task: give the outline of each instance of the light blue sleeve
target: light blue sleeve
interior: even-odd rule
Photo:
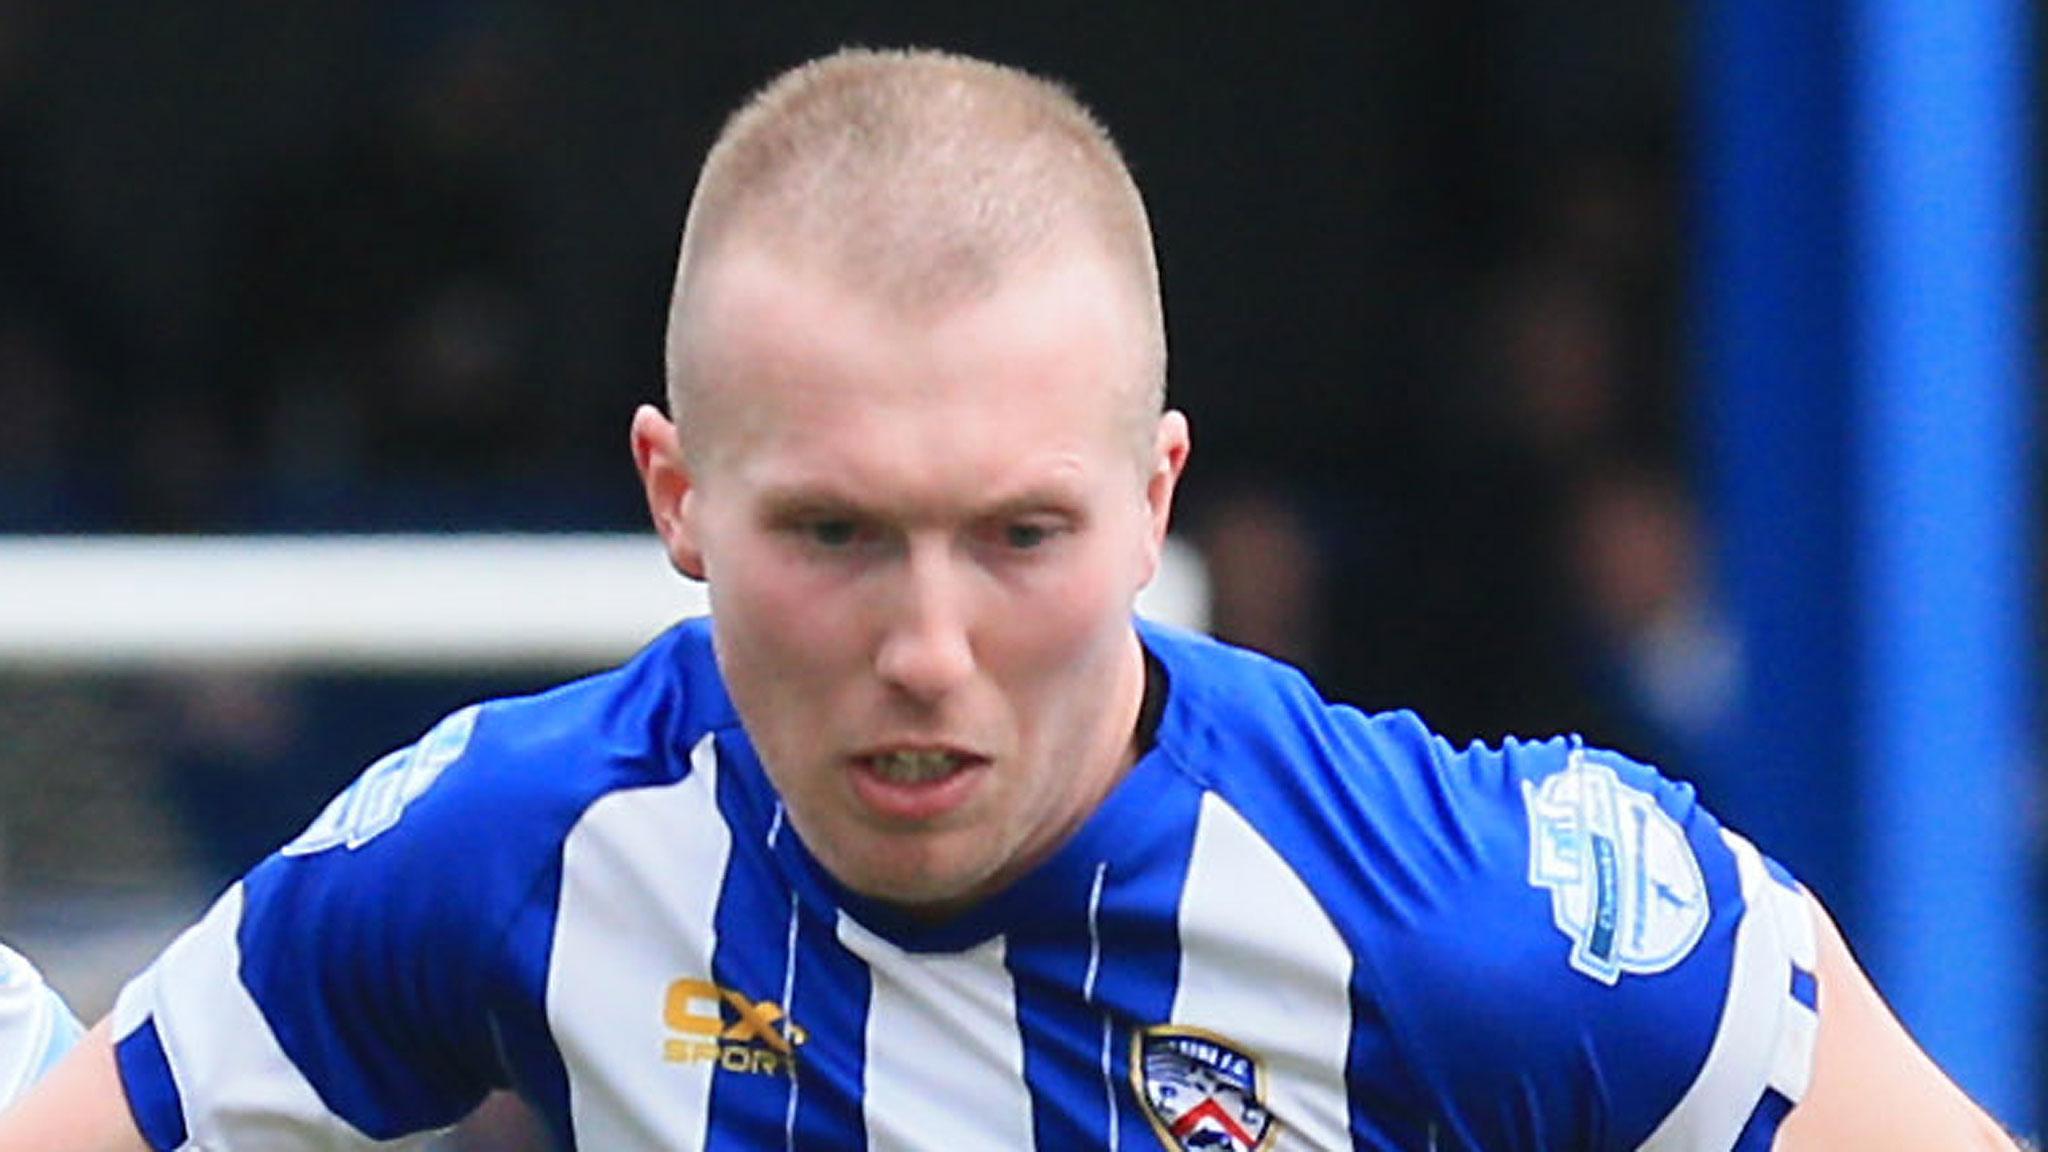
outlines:
[[[71,1049],[83,1031],[74,1015],[25,957],[0,944],[0,1108],[14,1100]]]

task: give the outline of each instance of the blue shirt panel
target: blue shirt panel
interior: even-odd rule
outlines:
[[[1032,916],[1013,925],[1006,937],[1006,963],[1014,982],[1037,1148],[1148,1147],[1155,1138],[1133,1091],[1130,1058],[1135,1032],[1171,1018],[1181,959],[1178,915],[1202,794],[1156,754],[1140,763],[1076,840],[1083,848],[1114,833],[1116,850],[1079,854],[1068,883],[1042,891]]]
[[[765,844],[766,836],[784,833],[771,811],[763,820],[734,771],[719,772],[716,800],[734,838],[714,915],[716,942],[712,968],[712,981],[756,1004],[789,1006],[798,964],[792,952],[793,918],[797,912],[794,895],[777,874]],[[712,1078],[708,1128],[710,1151],[784,1148],[788,1130],[793,1127],[792,1094],[799,1072],[792,1067],[770,1072],[721,1072]],[[729,740],[720,739],[721,763],[729,762]],[[755,1037],[755,1043],[774,1050],[766,1035]],[[802,1021],[791,1012],[786,1021]],[[810,1053],[799,1050],[798,1060]]]
[[[866,1056],[866,1025],[872,993],[871,975],[865,963],[838,942],[835,912],[806,905],[798,920],[801,960],[789,1005],[790,1015],[809,1030],[810,1040],[800,1052],[793,1148],[864,1152],[865,1126],[862,1103]]]
[[[187,1144],[188,1130],[182,1102],[154,1021],[147,1021],[119,1041],[115,1048],[116,1065],[125,1087],[130,1112],[146,1144],[156,1152],[170,1152]]]

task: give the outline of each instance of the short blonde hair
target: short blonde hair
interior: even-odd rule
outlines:
[[[1145,327],[1143,398],[1154,415],[1163,407],[1166,351],[1157,271],[1147,210],[1120,152],[1098,120],[1064,86],[1017,69],[938,51],[846,49],[796,67],[773,80],[730,118],[707,156],[687,216],[670,310],[667,363],[669,401],[680,423],[688,389],[683,318],[693,278],[730,241],[773,245],[904,311],[937,308],[987,295],[1019,264],[1077,236],[1093,241],[1114,265],[1128,270]]]

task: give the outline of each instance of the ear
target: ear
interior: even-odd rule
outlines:
[[[1148,517],[1144,579],[1148,583],[1157,573],[1170,520],[1174,496],[1191,448],[1190,431],[1185,415],[1175,409],[1161,413],[1156,429],[1150,471],[1146,480],[1145,495]]]
[[[675,426],[652,405],[642,405],[635,411],[629,436],[635,465],[641,479],[652,522],[675,569],[695,580],[704,580],[704,564],[696,521],[693,479],[682,454]]]

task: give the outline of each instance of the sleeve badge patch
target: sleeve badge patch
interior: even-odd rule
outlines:
[[[1254,1152],[1267,1146],[1280,1128],[1263,1100],[1263,1076],[1258,1060],[1221,1038],[1199,1029],[1158,1026],[1141,1030],[1134,1035],[1131,1063],[1132,1079],[1147,1116],[1164,1146],[1172,1152]]]
[[[1540,782],[1522,782],[1530,840],[1529,884],[1549,891],[1554,924],[1572,943],[1570,963],[1575,970],[1612,987],[1622,974],[1651,975],[1676,967],[1697,945],[1710,918],[1708,894],[1697,857],[1682,828],[1649,793],[1622,782],[1611,767],[1588,758],[1583,749],[1574,748],[1565,767]]]

